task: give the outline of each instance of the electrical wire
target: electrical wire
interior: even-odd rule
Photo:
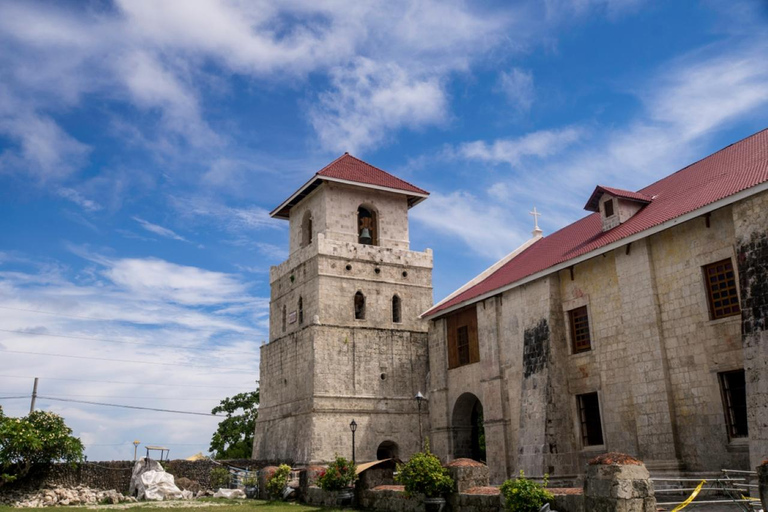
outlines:
[[[87,356],[81,356],[66,354],[61,354],[38,352],[22,351],[3,349],[0,352],[33,355],[37,355],[68,358],[100,361],[117,362],[141,364],[149,365],[166,366],[189,367],[193,368],[214,369],[223,370],[229,373],[251,374],[253,372],[247,369],[200,365],[194,365],[179,363],[166,363],[145,361],[102,358]]]
[[[38,399],[72,403],[77,403],[91,405],[104,406],[122,408],[153,411],[180,414],[204,416],[226,416],[219,414],[214,414],[190,411],[185,411],[137,406],[122,404],[116,404],[70,399],[57,398],[48,396],[38,395]]]
[[[194,347],[182,345],[166,344],[161,344],[146,342],[139,342],[120,340],[116,340],[78,336],[25,331],[5,329],[0,329],[0,332],[2,332],[32,336],[42,336],[71,339],[83,340],[109,343],[124,344],[140,346],[146,346],[154,348],[171,348],[198,351],[210,351],[212,347]],[[217,348],[221,348],[228,354],[242,354],[254,356],[252,352],[229,350],[225,347],[218,346]]]
[[[30,398],[30,395],[26,395],[28,396],[12,396],[0,397],[0,400],[20,399],[26,399]]]
[[[164,396],[140,396],[118,395],[104,395],[82,394],[67,394],[63,395],[58,394],[54,395],[48,395],[57,398],[76,398],[80,397],[91,398],[112,398],[160,400],[183,401],[203,401],[208,400],[217,401],[221,401],[222,397],[211,397],[189,398],[183,398]]]
[[[172,387],[195,388],[204,388],[209,389],[213,388],[222,389],[239,389],[246,386],[233,385],[225,386],[203,385],[169,384],[138,382],[117,381],[88,379],[65,378],[45,377],[46,380],[68,381],[79,382],[102,383],[131,385],[145,387]],[[0,374],[0,377],[23,379],[34,379],[34,376],[24,376]]]

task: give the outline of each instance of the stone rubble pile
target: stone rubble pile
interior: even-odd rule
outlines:
[[[72,505],[113,504],[138,501],[134,497],[126,496],[115,490],[101,490],[93,489],[83,486],[78,486],[73,488],[55,487],[31,491],[22,491],[10,492],[0,496],[0,504],[21,508],[29,508]]]

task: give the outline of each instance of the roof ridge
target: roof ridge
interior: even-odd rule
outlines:
[[[645,190],[683,171],[720,153],[728,149],[749,139],[756,137],[764,132],[768,132],[768,126],[754,133],[725,146],[718,150],[689,164],[684,167],[653,182],[642,189],[641,191]]]
[[[338,159],[344,157],[342,156],[347,156],[355,160],[371,167],[393,178],[402,182],[423,192],[424,193],[428,193],[427,191],[387,171],[365,161],[347,152]],[[331,166],[334,162],[325,167]]]

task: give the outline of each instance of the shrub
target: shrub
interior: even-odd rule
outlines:
[[[83,443],[77,438],[72,436],[72,431],[65,423],[62,417],[50,412],[35,411],[22,418],[5,417],[0,407],[0,485],[24,477],[34,464],[38,464],[62,461],[72,463],[83,461]]]
[[[210,473],[210,481],[212,489],[224,488],[228,488],[231,480],[230,473],[226,468],[222,467],[217,467],[212,469]]]
[[[336,456],[335,460],[331,463],[322,475],[317,480],[318,486],[322,489],[328,491],[336,491],[344,489],[350,486],[356,478],[356,467],[354,463],[340,456]]]
[[[548,483],[548,475],[545,475],[543,485],[525,478],[522,469],[519,477],[514,480],[509,479],[504,482],[501,487],[501,492],[504,497],[506,510],[513,512],[538,512],[545,503],[551,503],[554,499],[554,495],[545,489]]]
[[[258,485],[258,480],[256,472],[249,472],[243,479],[242,481],[244,486],[247,487],[257,487]]]
[[[272,498],[281,498],[282,493],[287,485],[289,476],[291,471],[291,467],[285,464],[281,464],[274,473],[268,480],[266,484],[267,490],[269,494]]]
[[[417,453],[406,463],[398,466],[398,473],[395,480],[405,486],[406,494],[410,496],[421,492],[428,498],[439,497],[452,491],[454,487],[454,483],[447,469],[443,467],[438,458],[430,452],[428,444],[426,444],[425,451]]]

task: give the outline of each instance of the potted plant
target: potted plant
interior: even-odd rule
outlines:
[[[444,496],[452,491],[454,487],[454,482],[447,469],[443,467],[438,458],[430,452],[427,444],[424,451],[417,453],[406,463],[398,466],[398,473],[395,480],[405,486],[405,493],[409,496],[422,493],[425,497],[424,502],[426,512],[441,512],[446,502]]]
[[[272,499],[282,499],[284,491],[287,485],[291,470],[290,466],[282,463],[273,474],[269,478],[266,483],[267,491]]]
[[[249,472],[243,480],[243,484],[245,488],[246,499],[255,499],[258,494],[258,480],[255,472]]]
[[[337,456],[330,464],[320,476],[317,481],[318,486],[323,490],[337,493],[336,499],[339,506],[347,505],[351,505],[354,495],[354,491],[351,486],[357,477],[356,472],[356,465],[343,457]]]
[[[509,479],[504,482],[500,489],[503,496],[506,510],[513,512],[539,512],[542,506],[553,501],[555,497],[546,489],[548,482],[548,475],[545,474],[543,484],[539,484],[531,480],[526,479],[522,470],[519,477],[514,480]]]

